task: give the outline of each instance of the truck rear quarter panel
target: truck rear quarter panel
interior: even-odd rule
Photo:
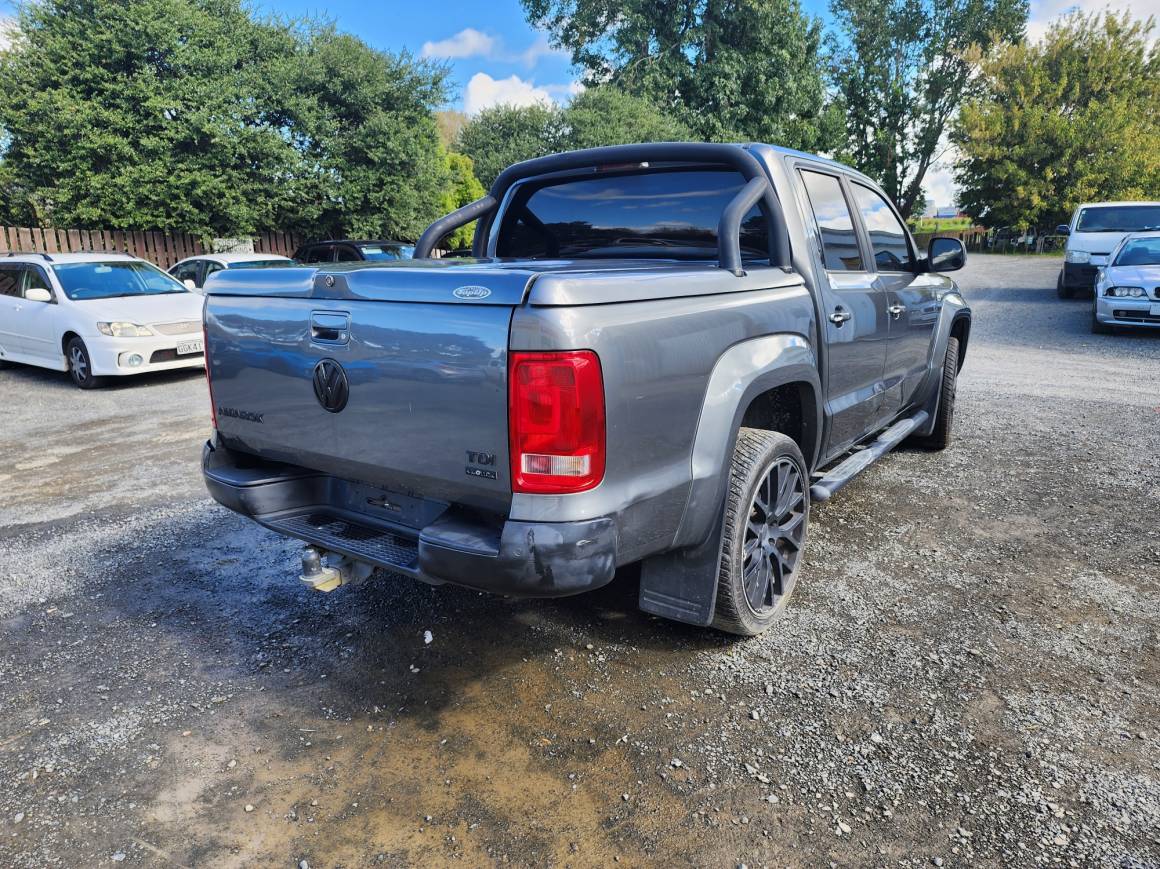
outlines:
[[[512,351],[594,350],[600,358],[606,396],[607,460],[605,480],[591,491],[566,496],[514,495],[510,518],[525,521],[558,522],[609,516],[616,518],[619,540],[617,563],[628,563],[672,546],[689,502],[692,477],[692,454],[712,372],[723,355],[734,346],[758,337],[786,333],[803,339],[813,333],[814,305],[800,278],[777,268],[754,268],[742,279],[719,270],[702,276],[702,295],[598,304],[536,305],[537,289],[548,299],[563,300],[555,288],[532,288],[532,303],[514,311],[509,345]],[[706,286],[719,288],[721,292],[705,293]]]

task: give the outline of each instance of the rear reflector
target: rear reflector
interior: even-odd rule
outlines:
[[[206,378],[210,401],[211,409],[211,424],[215,432],[218,427],[216,415],[216,407],[213,396],[212,384],[210,374],[209,346],[207,326],[205,320],[204,305],[203,308],[203,355]]]
[[[509,425],[513,492],[543,494],[566,494],[594,488],[602,480],[605,468],[605,414],[603,385],[599,359],[593,351],[515,352],[509,356]]]

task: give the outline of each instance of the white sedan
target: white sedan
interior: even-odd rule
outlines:
[[[13,254],[0,259],[0,363],[16,362],[69,372],[76,386],[86,389],[102,385],[107,377],[181,368],[203,367],[202,299],[156,266],[128,255],[111,253],[77,254]]]
[[[248,253],[223,253],[219,254],[204,254],[180,260],[168,272],[192,291],[201,292],[207,278],[214,273],[228,269],[247,269],[285,267],[293,265],[294,261],[287,257],[274,254]]]
[[[1160,327],[1160,230],[1129,234],[1117,245],[1108,257],[1108,262],[1099,272],[1095,287],[1092,317],[1092,332],[1109,334],[1117,326],[1141,326]]]

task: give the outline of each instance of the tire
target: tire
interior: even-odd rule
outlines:
[[[796,584],[808,529],[809,507],[809,474],[798,444],[784,434],[741,427],[734,450],[725,508],[714,625],[719,630],[743,636],[754,636],[768,629],[784,610]]]
[[[1104,335],[1113,334],[1114,330],[1113,327],[1100,321],[1096,317],[1095,312],[1093,307],[1091,323],[1091,330],[1092,334],[1097,334]]]
[[[921,448],[936,451],[945,449],[951,444],[959,357],[959,340],[955,337],[949,337],[944,361],[942,377],[934,427],[930,435],[908,439],[910,444]]]
[[[1065,287],[1062,270],[1057,279],[1057,296],[1061,299],[1071,299],[1073,296],[1073,291],[1069,288]]]
[[[70,376],[74,384],[81,389],[91,389],[101,387],[104,383],[104,379],[93,375],[92,370],[91,360],[84,342],[78,337],[73,337],[66,346],[66,356]]]

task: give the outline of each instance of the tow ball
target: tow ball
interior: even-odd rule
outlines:
[[[299,580],[314,590],[324,592],[329,592],[343,585],[362,582],[375,570],[372,565],[335,553],[326,552],[314,546],[306,546],[301,552],[302,571]]]

